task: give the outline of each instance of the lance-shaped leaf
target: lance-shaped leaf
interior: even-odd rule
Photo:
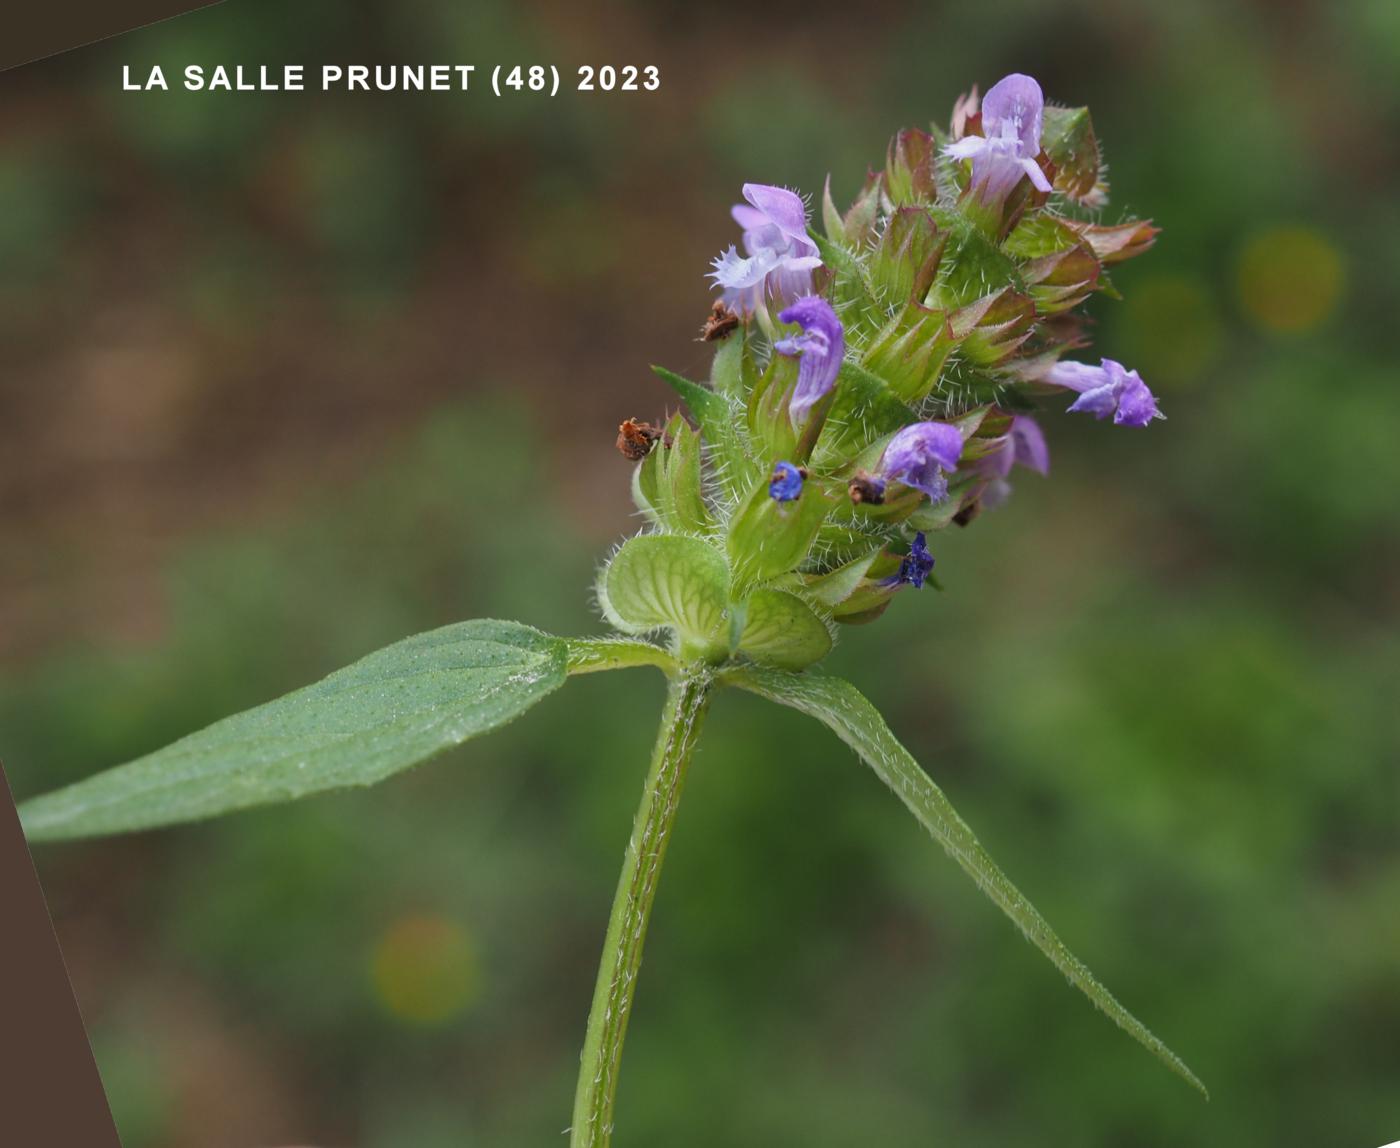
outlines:
[[[24,829],[33,841],[118,833],[211,817],[254,806],[292,800],[325,790],[370,785],[515,718],[565,681],[568,655],[565,642],[518,623],[481,620],[447,626],[391,645],[308,687],[215,724],[140,759],[22,804]]]
[[[948,853],[1058,969],[1116,1023],[1204,1095],[1207,1091],[1195,1075],[1169,1048],[1118,1002],[1059,938],[1047,922],[998,867],[940,789],[895,738],[874,706],[850,684],[837,678],[809,673],[797,674],[747,667],[726,672],[726,681],[813,716],[830,728],[872,768]]]

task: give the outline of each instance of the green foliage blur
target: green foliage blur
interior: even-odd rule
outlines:
[[[610,445],[618,421],[665,407],[649,361],[701,373],[706,260],[736,238],[726,210],[747,179],[851,195],[895,128],[945,119],[958,92],[1016,69],[1036,73],[1052,100],[1090,105],[1110,162],[1115,201],[1164,227],[1156,249],[1115,276],[1126,301],[1097,303],[1097,349],[1141,370],[1170,418],[1140,432],[1046,412],[1053,477],[1023,477],[1009,506],[936,540],[942,592],[906,593],[878,625],[846,632],[829,665],[864,689],[1066,941],[1213,1089],[1207,1105],[1089,1009],[971,886],[848,752],[812,722],[740,695],[720,697],[687,792],[654,920],[619,1093],[619,1146],[1357,1147],[1400,1139],[1399,426],[1393,337],[1400,267],[1400,9],[1390,1],[902,4],[794,8],[476,3],[229,3],[0,77],[0,332],[10,350],[0,402],[0,758],[22,797],[138,755],[407,634],[475,615],[517,618],[565,635],[600,631],[587,591],[597,557],[628,529],[628,467]],[[36,858],[127,1148],[305,1143],[405,1148],[556,1143],[567,1117],[598,949],[663,690],[657,674],[637,670],[576,680],[518,724],[379,788],[150,835],[41,850]],[[657,96],[247,95],[119,92],[121,65],[442,62],[661,65]]]

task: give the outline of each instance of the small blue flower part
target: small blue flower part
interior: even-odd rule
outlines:
[[[805,475],[802,469],[787,461],[780,461],[775,466],[769,485],[769,493],[771,498],[779,502],[791,502],[799,498],[802,492],[805,479]]]
[[[902,560],[897,579],[898,583],[911,585],[916,589],[921,589],[934,567],[935,560],[926,544],[926,537],[922,531],[915,535],[909,555]]]

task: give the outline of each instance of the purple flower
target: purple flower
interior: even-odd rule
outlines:
[[[1010,496],[1011,486],[1006,479],[1015,464],[1024,466],[1043,474],[1048,474],[1049,464],[1048,448],[1042,430],[1034,420],[1027,416],[1013,416],[1012,425],[995,450],[977,460],[971,468],[989,479],[979,498],[981,505],[988,509],[994,509],[1004,504]]]
[[[802,492],[806,474],[802,469],[787,461],[780,461],[775,466],[769,483],[769,494],[772,499],[779,502],[789,502],[798,499]]]
[[[812,270],[822,264],[815,244],[807,233],[805,204],[797,194],[778,187],[748,183],[742,187],[747,204],[736,205],[730,214],[743,229],[743,244],[747,257],[741,257],[733,246],[713,261],[714,271],[709,274],[724,291],[722,299],[730,307],[744,314],[752,313],[769,295],[784,303],[812,293]]]
[[[921,589],[936,563],[926,544],[926,536],[922,531],[915,535],[909,555],[903,558],[899,571],[895,579],[895,583],[912,585],[916,589]]]
[[[972,159],[972,186],[986,202],[1000,203],[1024,176],[1028,176],[1039,191],[1050,192],[1051,184],[1035,158],[1040,154],[1043,110],[1043,97],[1039,84],[1030,76],[1014,73],[1005,77],[991,88],[981,102],[982,136],[965,136],[944,148],[944,154],[959,160]]]
[[[1136,371],[1129,371],[1119,362],[1105,358],[1098,367],[1072,362],[1058,362],[1040,378],[1042,382],[1079,392],[1079,396],[1068,409],[1072,411],[1087,411],[1100,420],[1112,414],[1116,424],[1141,427],[1162,416],[1153,395]]]
[[[800,427],[814,403],[834,388],[844,355],[843,327],[830,305],[822,297],[809,295],[799,299],[779,314],[778,319],[784,323],[796,323],[803,329],[801,334],[779,340],[774,345],[775,351],[788,356],[800,356],[798,379],[788,410],[794,427]]]
[[[1002,440],[1002,445],[996,450],[979,460],[978,469],[997,478],[1006,478],[1014,465],[1020,465],[1048,475],[1049,465],[1048,447],[1042,430],[1032,418],[1022,415],[1013,416],[1010,429]]]
[[[887,478],[900,481],[927,494],[934,503],[943,501],[949,493],[945,472],[954,471],[961,454],[963,442],[961,433],[951,424],[936,422],[920,422],[904,428],[894,435],[885,450],[880,470]]]

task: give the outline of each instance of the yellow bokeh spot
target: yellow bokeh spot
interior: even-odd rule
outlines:
[[[1315,230],[1300,226],[1278,226],[1253,235],[1242,250],[1237,267],[1236,283],[1241,306],[1256,324],[1271,332],[1285,334],[1306,332],[1320,325],[1334,312],[1344,287],[1345,270],[1341,254],[1327,238]]]
[[[370,964],[377,998],[390,1014],[406,1022],[429,1025],[440,1023],[456,1015],[477,996],[477,968],[474,950],[463,927],[441,916],[407,916],[393,922],[376,944]]]

